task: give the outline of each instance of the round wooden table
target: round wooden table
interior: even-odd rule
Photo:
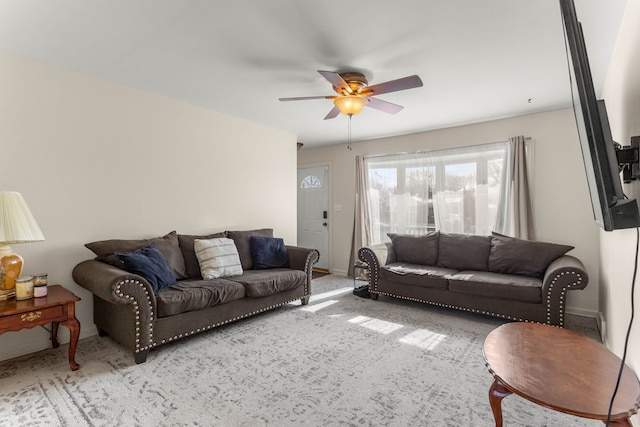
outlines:
[[[533,323],[516,322],[500,326],[489,334],[484,342],[483,351],[489,372],[495,377],[489,391],[489,399],[497,427],[502,427],[501,400],[513,393],[542,406],[572,415],[606,422],[609,406],[619,371],[621,360],[599,342],[572,331],[552,326]],[[640,385],[634,372],[626,364],[612,409],[610,426],[631,426],[629,419],[640,408]]]

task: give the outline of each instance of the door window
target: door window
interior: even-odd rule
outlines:
[[[300,185],[301,190],[302,189],[309,189],[322,188],[322,183],[319,177],[315,175],[307,175],[302,181]]]

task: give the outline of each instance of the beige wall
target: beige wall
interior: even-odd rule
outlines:
[[[602,96],[606,102],[614,140],[624,145],[629,145],[630,137],[640,135],[640,54],[640,27],[637,23],[640,19],[640,0],[628,0],[615,49],[610,64]],[[601,232],[601,242],[600,249],[602,261],[601,272],[600,307],[605,325],[605,344],[617,354],[622,356],[627,329],[631,314],[631,284],[635,260],[636,230],[621,230],[612,232]],[[636,372],[640,372],[640,349],[639,330],[636,321],[630,336],[627,362]],[[630,197],[640,199],[640,183],[635,182],[625,186],[625,193]],[[634,425],[640,425],[640,417],[633,416]],[[637,289],[635,296],[637,312],[639,305]]]
[[[434,150],[500,141],[512,136],[521,135],[530,136],[534,138],[533,187],[534,218],[539,240],[568,244],[576,247],[571,253],[584,261],[591,279],[585,290],[569,293],[568,306],[572,312],[596,317],[598,306],[598,229],[594,222],[576,129],[572,111],[568,109],[416,134],[354,143],[352,151],[348,151],[345,145],[341,145],[312,149],[302,149],[298,155],[298,167],[304,167],[313,164],[329,164],[331,169],[332,195],[329,206],[342,205],[342,212],[331,211],[330,226],[330,271],[344,274],[347,270],[353,224],[355,168],[355,156]],[[353,124],[357,127],[357,116]]]
[[[196,233],[232,229],[270,227],[289,244],[296,244],[296,139],[294,135],[14,55],[0,52],[0,141],[1,146],[0,189],[18,191],[25,197],[46,238],[46,242],[13,245],[14,249],[25,257],[25,274],[47,272],[51,283],[62,283],[83,299],[76,308],[82,327],[81,338],[94,333],[91,294],[71,282],[71,271],[77,262],[93,256],[82,244],[91,241],[110,238],[137,238],[159,236],[173,230],[183,233]],[[45,330],[38,328],[0,335],[0,360],[45,348],[50,344]],[[67,330],[61,328],[62,342],[68,341]]]

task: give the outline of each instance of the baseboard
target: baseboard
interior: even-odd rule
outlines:
[[[597,320],[597,324],[601,339],[601,342],[606,345],[607,336],[606,331],[607,331],[606,326],[606,321],[602,313],[598,312]]]
[[[566,307],[565,311],[568,315],[569,314],[587,317],[596,318],[597,320],[599,312],[591,310],[590,310],[574,307]]]
[[[28,341],[0,349],[0,361],[11,359],[44,350],[51,347],[50,334],[43,329],[43,333],[42,338]],[[98,334],[97,328],[94,323],[90,327],[81,327],[81,332],[79,338],[79,340]],[[65,327],[61,325],[58,332],[58,342],[61,344],[67,344],[69,341],[69,334]],[[78,342],[78,347],[82,346],[82,342]],[[67,353],[65,349],[65,356]]]
[[[348,276],[348,272],[345,270],[333,269],[330,271],[332,275],[333,274],[334,274],[342,276]]]
[[[596,321],[596,327],[597,327],[601,342],[605,344],[605,321],[602,313],[598,311],[588,310],[580,308],[572,307],[567,307],[565,311],[568,315],[569,314],[586,317],[594,318]]]

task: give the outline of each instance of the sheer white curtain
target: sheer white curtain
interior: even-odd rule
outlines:
[[[453,149],[435,151],[427,153],[428,164],[436,171],[436,178],[433,187],[433,198],[436,227],[441,231],[446,232],[484,235],[491,234],[495,223],[501,192],[503,191],[502,170],[507,142],[500,142]]]
[[[419,235],[436,230],[466,234],[489,235],[493,231],[521,238],[533,238],[533,226],[528,186],[524,138],[518,137],[506,141],[445,150],[392,155],[361,157],[356,158],[356,215],[354,227],[351,267],[357,256],[357,250],[363,246],[388,241],[387,233],[394,233]]]
[[[369,215],[367,221],[370,225],[372,243],[387,241],[387,233],[414,234],[423,234],[427,232],[430,226],[434,230],[432,203],[430,193],[433,172],[427,163],[425,152],[408,154],[366,157],[364,162],[367,184],[366,198]]]

